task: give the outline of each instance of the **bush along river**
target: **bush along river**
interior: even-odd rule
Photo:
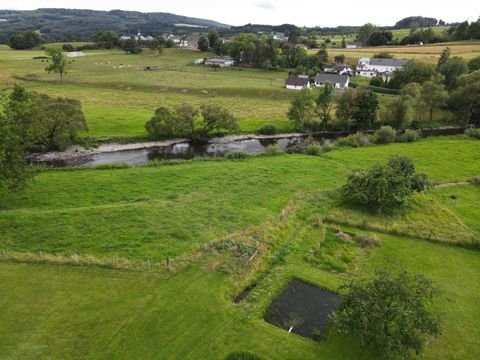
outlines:
[[[180,139],[152,142],[128,144],[106,144],[94,149],[86,149],[79,146],[74,146],[63,152],[54,152],[39,154],[30,154],[28,158],[31,163],[45,165],[53,167],[92,167],[111,164],[126,164],[136,166],[145,165],[152,161],[188,160],[202,158],[221,158],[236,153],[242,153],[248,155],[259,155],[274,150],[289,153],[303,153],[311,142],[324,146],[339,137],[348,135],[350,133],[338,132],[324,132],[310,135],[305,134],[261,135],[228,136],[221,138],[215,138],[204,144],[191,142],[187,139]],[[453,135],[463,133],[463,128],[447,128],[422,130],[422,137],[445,135]]]

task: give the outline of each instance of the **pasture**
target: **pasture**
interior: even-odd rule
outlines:
[[[140,55],[129,55],[117,50],[86,51],[87,56],[75,58],[67,74],[63,84],[58,83],[58,76],[44,72],[47,63],[33,58],[46,55],[41,51],[22,51],[0,50],[0,78],[3,88],[10,87],[15,83],[20,83],[30,89],[51,95],[75,98],[82,102],[90,131],[89,135],[95,137],[146,137],[144,124],[152,116],[155,109],[160,106],[173,106],[183,103],[190,103],[199,105],[203,103],[216,103],[227,107],[239,120],[243,131],[248,132],[256,131],[264,123],[274,123],[286,131],[290,130],[286,115],[293,94],[284,88],[284,83],[289,74],[285,71],[269,71],[241,68],[214,70],[209,67],[194,65],[194,59],[211,56],[214,54],[177,49],[165,49],[163,54],[147,50]],[[158,65],[160,71],[144,71],[144,66]]]
[[[214,55],[213,54],[177,49],[167,49],[161,54],[155,51],[146,51],[139,55],[128,55],[119,50],[108,50],[86,51],[86,56],[75,58],[68,71],[63,84],[58,82],[58,75],[45,73],[46,60],[33,58],[45,55],[43,51],[16,51],[0,48],[0,88],[5,89],[19,83],[30,89],[53,96],[70,97],[81,101],[89,128],[88,137],[129,141],[146,139],[145,123],[159,106],[173,106],[183,103],[201,104],[214,103],[227,107],[239,120],[242,133],[254,133],[264,124],[273,123],[283,132],[290,132],[294,129],[287,119],[287,112],[295,92],[283,88],[288,71],[271,71],[247,68],[236,68],[215,70],[209,67],[194,64],[195,59]],[[422,61],[435,62],[445,44],[436,46],[363,49],[329,49],[330,58],[343,53],[349,62],[354,63],[360,57],[383,51],[394,52],[396,57],[418,58]],[[453,54],[467,58],[480,55],[480,44],[449,44]],[[159,71],[144,71],[144,66],[159,66]],[[380,101],[383,105],[390,100],[391,96],[381,95]],[[441,113],[436,120],[444,120],[445,116]]]
[[[419,172],[426,172],[434,183],[451,183],[480,174],[480,141],[461,137],[430,138],[414,143],[335,150],[319,157],[299,155],[260,156],[239,161],[225,160],[197,161],[137,168],[62,170],[43,170],[23,194],[3,194],[0,200],[0,268],[2,321],[0,325],[0,344],[3,358],[136,358],[222,359],[232,351],[248,350],[266,359],[378,359],[352,339],[337,335],[332,329],[321,342],[300,337],[266,323],[263,319],[267,307],[293,277],[335,291],[350,278],[369,276],[377,267],[404,268],[430,277],[443,290],[434,310],[444,315],[442,336],[430,340],[422,359],[477,359],[480,328],[476,320],[480,290],[477,279],[480,275],[480,255],[478,250],[469,250],[434,239],[430,242],[417,238],[415,230],[421,226],[440,227],[447,234],[458,232],[480,239],[478,204],[480,200],[479,187],[472,185],[456,185],[430,190],[419,199],[413,199],[407,212],[414,226],[413,231],[400,237],[372,225],[383,222],[376,214],[350,212],[338,201],[336,189],[344,183],[346,174],[398,154],[412,157]],[[382,244],[379,248],[364,249],[331,237],[331,229],[339,226],[347,231],[372,234],[375,230]],[[258,251],[256,257],[242,256],[222,245],[227,240]],[[232,298],[253,282],[257,286],[240,304],[233,304]],[[345,225],[323,223],[318,219],[341,211]],[[367,231],[354,227],[356,218],[368,218]],[[142,269],[127,272],[127,261],[144,264]],[[401,222],[405,213],[393,214],[390,222]],[[88,258],[98,260],[93,267],[81,261]],[[165,258],[171,257],[171,270],[166,272]],[[76,253],[81,262],[66,260]],[[451,198],[452,193],[458,195],[455,203]],[[144,265],[151,260],[151,268]]]
[[[329,55],[332,56],[343,54],[346,56],[347,62],[356,63],[360,57],[371,57],[375,54],[383,52],[391,53],[396,58],[412,59],[433,64],[436,64],[442,51],[447,47],[450,47],[452,56],[458,56],[463,58],[467,61],[475,57],[480,56],[480,42],[476,41],[467,41],[463,42],[459,42],[419,45],[398,46],[368,47],[357,49],[329,49]]]

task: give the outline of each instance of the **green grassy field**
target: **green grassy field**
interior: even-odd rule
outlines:
[[[161,55],[156,52],[146,51],[140,55],[128,55],[118,50],[106,51],[86,51],[87,56],[76,58],[68,73],[64,84],[58,84],[57,75],[45,73],[46,63],[41,60],[32,60],[36,56],[44,56],[44,51],[16,51],[0,49],[0,79],[4,88],[20,82],[27,88],[51,95],[75,98],[81,101],[86,115],[90,131],[89,135],[95,137],[146,137],[144,124],[152,116],[155,109],[160,106],[173,106],[183,103],[190,103],[198,105],[205,103],[217,103],[227,107],[239,120],[242,130],[246,132],[256,131],[264,123],[274,123],[284,130],[288,130],[286,113],[293,93],[284,88],[284,82],[288,75],[286,71],[266,71],[254,69],[223,69],[216,71],[208,67],[193,65],[194,59],[211,56],[213,54],[177,49],[167,49]],[[159,65],[160,71],[143,71],[144,66]]]
[[[122,169],[49,170],[39,174],[25,193],[0,197],[0,250],[0,313],[0,344],[3,359],[51,358],[56,359],[82,358],[221,359],[231,351],[248,350],[266,359],[377,359],[351,339],[338,336],[332,328],[320,343],[288,333],[265,322],[263,316],[269,304],[292,278],[298,278],[335,291],[352,277],[368,277],[377,267],[404,268],[431,278],[443,291],[433,310],[442,315],[442,335],[430,340],[422,359],[476,359],[479,355],[480,326],[476,320],[480,298],[480,252],[473,250],[379,232],[380,248],[364,249],[332,237],[332,225],[323,225],[317,220],[333,210],[347,210],[335,200],[335,190],[343,183],[347,172],[399,154],[411,156],[420,170],[428,173],[434,182],[447,183],[480,174],[479,141],[459,137],[422,140],[417,143],[335,150],[321,157],[294,155],[267,156],[239,161],[194,161],[175,165]],[[479,238],[480,193],[477,185],[459,185],[429,190],[423,202],[413,201],[414,211],[407,210],[412,220],[436,226],[441,222],[445,231],[469,232]],[[75,251],[80,257],[116,255],[136,261],[152,258],[153,272],[115,270],[83,265],[56,265],[51,253],[68,254]],[[210,244],[228,239],[256,248],[260,253],[251,261]],[[234,305],[231,298],[252,282],[258,285],[241,304]],[[165,272],[165,255],[172,256],[172,271]],[[371,230],[348,227],[347,231],[372,234]],[[447,217],[435,219],[439,208]],[[9,257],[7,250],[16,251],[17,257]],[[457,201],[452,203],[451,194],[457,194]],[[373,221],[382,221],[365,213]]]
[[[85,51],[87,56],[75,58],[63,84],[58,83],[58,75],[45,73],[46,61],[32,58],[45,55],[43,51],[16,51],[0,48],[0,88],[7,88],[18,82],[30,89],[53,96],[70,97],[81,101],[88,125],[89,131],[87,135],[94,138],[122,139],[122,141],[133,141],[146,138],[145,124],[159,106],[173,106],[183,103],[190,103],[198,105],[205,103],[217,103],[226,107],[238,118],[241,130],[245,133],[257,132],[260,127],[267,123],[275,124],[282,132],[290,132],[294,129],[287,119],[287,112],[295,92],[284,89],[284,82],[288,75],[288,71],[267,71],[258,69],[238,68],[215,70],[211,68],[192,64],[198,57],[207,57],[213,54],[177,49],[165,49],[162,55],[152,51],[146,51],[140,55],[129,55],[117,50]],[[344,52],[353,63],[357,57],[373,55],[372,51],[378,52],[386,50],[382,48],[351,50],[337,49],[330,51],[330,58]],[[457,51],[457,47],[452,46],[452,52],[457,55],[479,54],[480,45],[463,45],[463,53]],[[437,54],[409,54],[428,61],[425,57],[437,57],[443,47],[436,47],[433,51]],[[144,66],[155,65],[159,67],[160,71],[143,71]],[[379,101],[383,104],[387,103],[391,97],[382,95]],[[438,114],[436,120],[441,122],[446,120],[444,114]],[[403,57],[403,53],[396,56]]]

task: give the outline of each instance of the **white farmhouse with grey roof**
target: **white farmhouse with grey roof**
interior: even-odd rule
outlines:
[[[358,60],[357,69],[357,75],[367,77],[372,77],[381,76],[386,73],[392,73],[406,65],[410,61],[405,59],[396,59],[374,58],[362,58]]]
[[[325,83],[329,83],[337,90],[344,90],[349,87],[350,77],[347,75],[330,74],[324,73],[319,73],[315,78],[315,86],[319,87],[324,86],[327,84]]]
[[[235,61],[236,60],[230,57],[226,56],[224,57],[219,57],[209,58],[205,60],[204,64],[210,66],[218,65],[220,67],[230,67],[234,65]]]

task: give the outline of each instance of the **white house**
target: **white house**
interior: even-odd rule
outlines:
[[[285,82],[285,85],[287,89],[293,90],[297,90],[310,89],[311,87],[309,79],[310,78],[306,75],[300,75],[298,76],[292,76],[288,78]]]
[[[354,49],[361,48],[363,47],[363,43],[361,42],[349,42],[347,43],[346,44],[346,48],[349,49]]]
[[[367,77],[372,77],[381,76],[385,73],[392,73],[406,65],[410,61],[405,59],[395,59],[373,58],[362,58],[358,60],[357,69],[357,75]]]
[[[350,77],[347,75],[331,74],[323,73],[319,73],[315,78],[315,86],[319,87],[324,86],[325,86],[326,83],[330,83],[336,90],[345,90],[349,85],[350,81]]]
[[[204,64],[210,66],[217,65],[220,67],[230,67],[234,65],[235,61],[233,58],[229,57],[216,57],[212,58],[209,58],[205,60]]]

